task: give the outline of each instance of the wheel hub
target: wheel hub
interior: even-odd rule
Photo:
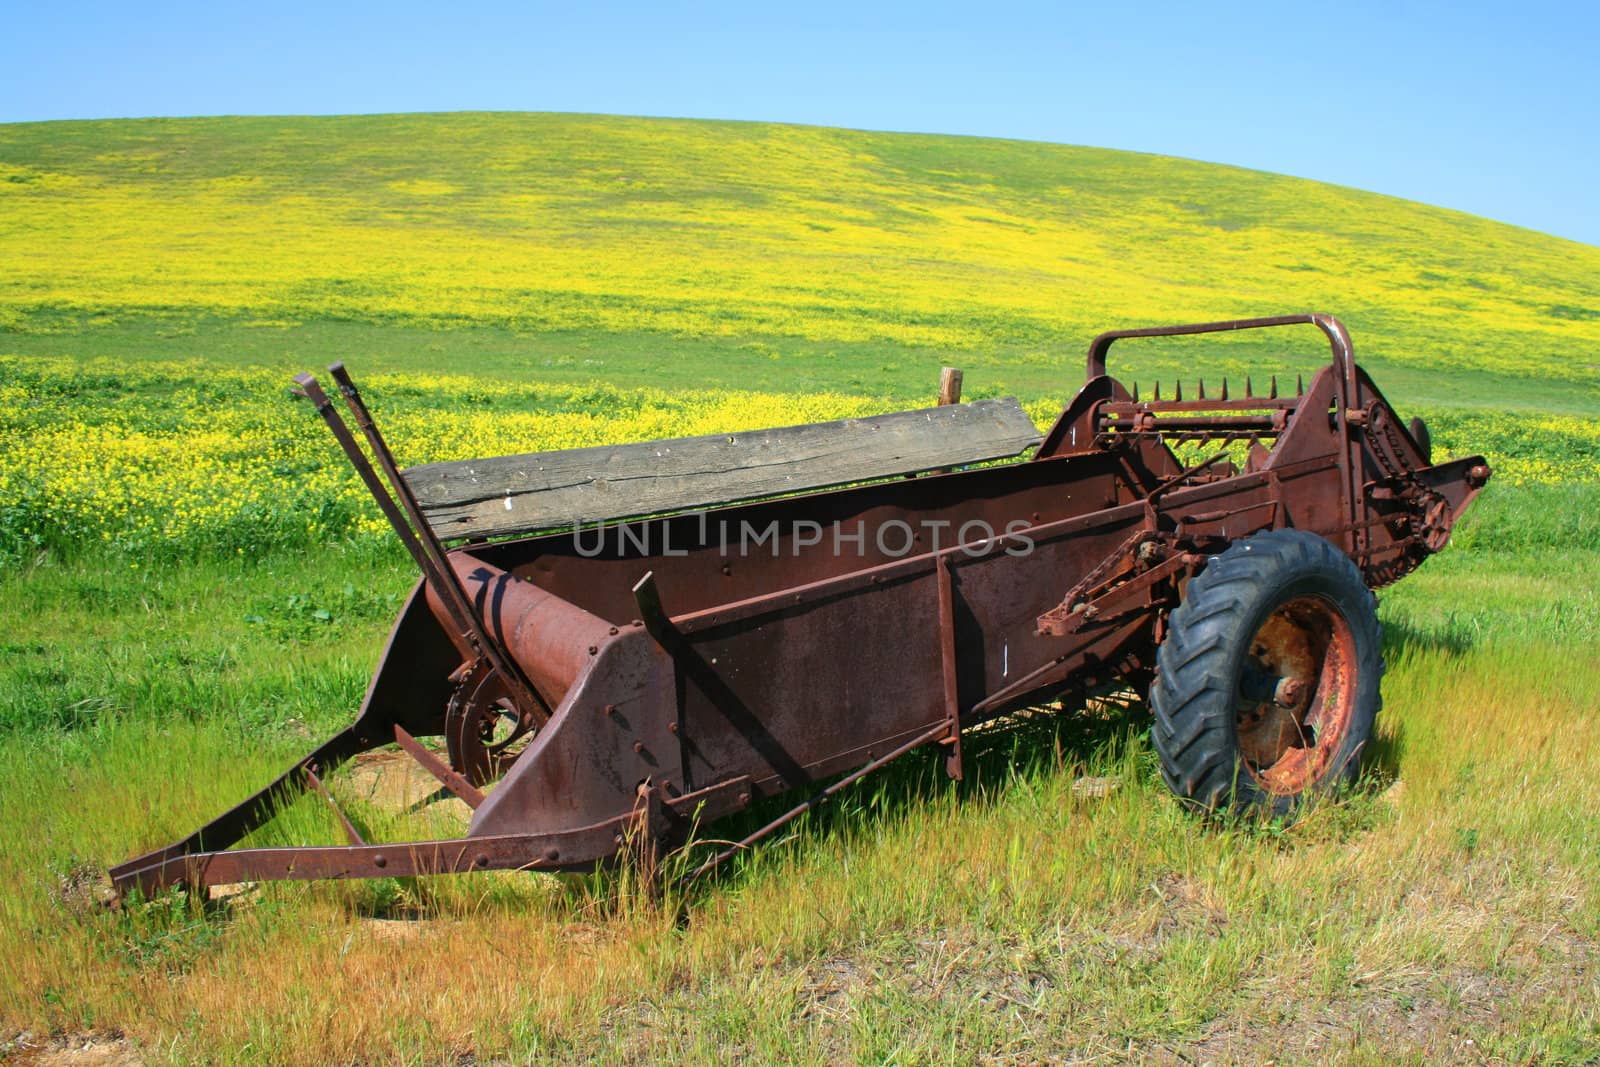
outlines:
[[[1319,596],[1301,596],[1288,601],[1276,608],[1253,636],[1239,683],[1235,725],[1244,768],[1268,793],[1295,796],[1321,779],[1346,736],[1355,702],[1355,644],[1349,626],[1329,601]]]
[[[488,666],[474,667],[455,687],[446,710],[445,735],[451,766],[475,785],[482,785],[503,775],[531,740],[536,723],[531,715],[518,712],[509,688],[497,672]]]

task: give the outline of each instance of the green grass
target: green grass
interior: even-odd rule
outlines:
[[[1061,146],[573,116],[396,116],[0,126],[0,381],[7,460],[62,427],[144,436],[151,484],[210,426],[284,458],[250,512],[157,545],[121,527],[74,538],[65,504],[0,502],[0,1056],[92,1033],[149,1063],[884,1062],[1594,1063],[1600,1054],[1600,746],[1599,313],[1597,250],[1432,208],[1234,169]],[[652,434],[741,402],[698,390],[759,390],[797,412],[823,392],[873,411],[927,399],[941,362],[966,368],[968,396],[1016,393],[1040,413],[1081,381],[1084,343],[1100,327],[1316,307],[1346,316],[1361,360],[1404,415],[1427,414],[1439,453],[1484,451],[1500,470],[1443,553],[1383,595],[1385,707],[1362,786],[1296,821],[1197,820],[1160,786],[1137,703],[1022,717],[968,737],[968,781],[951,785],[934,752],[911,755],[682,900],[656,903],[621,877],[508,876],[264,886],[207,908],[177,895],[114,913],[90,902],[105,865],[181,835],[261,785],[354,714],[412,569],[389,540],[360,533],[334,479],[320,526],[300,489],[338,459],[315,420],[274,392],[287,373],[347,358],[361,378],[403,374],[368,392],[401,447],[470,447],[519,419]],[[1306,330],[1288,353],[1276,338],[1113,351],[1113,369],[1141,380],[1316,366],[1320,339]],[[360,766],[333,778],[353,817],[381,840],[436,829],[395,813]],[[338,840],[325,806],[306,798],[258,836],[263,844]],[[1118,780],[1103,800],[1074,793],[1084,775]],[[763,812],[711,832],[736,836]]]
[[[359,373],[463,373],[513,385],[584,385],[599,380],[621,388],[693,387],[803,393],[835,391],[879,397],[906,405],[928,403],[941,365],[960,366],[966,373],[965,394],[971,398],[1011,395],[1064,402],[1084,379],[1084,351],[1096,327],[1093,320],[1041,350],[1008,345],[969,349],[862,342],[822,342],[792,337],[756,339],[675,336],[645,333],[522,332],[480,323],[451,329],[334,321],[259,325],[231,317],[203,316],[176,334],[159,316],[129,315],[106,324],[74,318],[60,332],[0,334],[0,353],[79,359],[108,358],[133,366],[153,360],[195,360],[218,367],[271,369],[286,378],[342,359]],[[1387,393],[1408,409],[1481,408],[1492,397],[1497,410],[1600,418],[1600,386],[1553,382],[1538,373],[1442,368],[1395,357],[1390,339],[1359,331],[1355,337],[1358,360]],[[1110,371],[1147,389],[1158,380],[1169,390],[1180,377],[1192,387],[1198,366],[1215,387],[1226,373],[1238,389],[1246,372],[1263,388],[1271,374],[1289,387],[1297,373],[1308,376],[1327,359],[1321,336],[1307,329],[1268,338],[1179,342],[1123,342],[1113,348]],[[1159,311],[1143,324],[1168,321]]]

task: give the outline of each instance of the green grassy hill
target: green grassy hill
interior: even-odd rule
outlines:
[[[1595,412],[1600,394],[1600,249],[1449,211],[1304,180],[1157,156],[1044,144],[754,124],[532,114],[456,114],[321,118],[216,118],[0,125],[0,346],[21,353],[200,356],[274,365],[335,352],[384,369],[438,369],[460,359],[477,372],[633,384],[667,380],[719,386],[922,395],[937,360],[961,362],[975,387],[1037,396],[1077,377],[1086,339],[1105,327],[1318,309],[1343,316],[1363,358],[1393,390],[1430,403],[1495,402]],[[1187,355],[1151,353],[1148,374],[1189,364]]]

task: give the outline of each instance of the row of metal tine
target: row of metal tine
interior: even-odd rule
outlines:
[[[1277,377],[1274,373],[1270,380],[1269,391],[1265,397],[1258,397],[1254,390],[1251,377],[1246,375],[1244,399],[1279,399],[1279,389]],[[1225,401],[1230,399],[1228,380],[1224,377],[1221,383],[1220,395],[1214,399]],[[1198,379],[1198,400],[1208,400],[1204,379]],[[1180,379],[1175,385],[1174,402],[1184,401],[1182,383]],[[1152,402],[1158,402],[1162,400],[1160,383],[1158,379],[1153,388]],[[1295,397],[1304,395],[1303,375],[1297,375]],[[1141,401],[1139,385],[1136,380],[1132,387],[1132,397],[1135,402]]]

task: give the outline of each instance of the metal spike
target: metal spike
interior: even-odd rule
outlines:
[[[1175,400],[1180,403],[1183,399],[1181,385],[1181,379],[1179,379],[1175,386]]]
[[[1154,387],[1153,398],[1156,402],[1161,400],[1160,389],[1159,379],[1156,379]]]
[[[1276,399],[1278,396],[1278,385],[1276,379],[1276,375],[1275,374],[1271,376],[1269,399]]]
[[[1247,374],[1246,387],[1246,398],[1253,398],[1253,387],[1251,377]]]
[[[1138,382],[1135,380],[1133,384],[1132,395],[1133,400],[1136,404],[1140,399],[1140,394]]]
[[[1202,400],[1206,399],[1206,396],[1203,377],[1198,380],[1198,397]]]
[[[1220,400],[1225,401],[1229,400],[1229,392],[1227,380],[1225,376],[1222,381]]]
[[[1303,375],[1297,374],[1297,387],[1296,396],[1300,396],[1304,394]]]

